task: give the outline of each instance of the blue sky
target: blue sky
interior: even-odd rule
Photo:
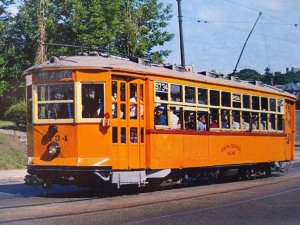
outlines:
[[[266,67],[268,67],[274,72],[278,71],[285,73],[286,67],[293,67],[300,68],[300,0],[196,0],[182,0],[183,29],[184,33],[185,61],[187,65],[193,65],[196,71],[211,71],[213,69],[222,73],[232,73],[243,45],[260,12],[263,12],[247,44],[239,64],[237,71],[246,68],[254,69],[263,74]],[[166,30],[175,34],[175,38],[170,42],[162,47],[172,50],[171,54],[166,60],[166,62],[180,65],[179,30],[178,25],[177,4],[177,0],[164,0],[161,2],[173,5],[173,12],[174,16]],[[207,23],[197,22],[197,20],[208,21]],[[297,28],[293,24],[298,24]]]

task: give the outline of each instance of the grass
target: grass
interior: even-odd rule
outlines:
[[[13,122],[9,121],[4,121],[0,120],[0,128],[8,129],[16,127],[15,126],[15,124]]]
[[[21,142],[18,137],[16,137],[9,135],[0,134],[0,169],[4,170],[9,169],[21,169],[25,168],[26,164],[26,147],[25,143]]]

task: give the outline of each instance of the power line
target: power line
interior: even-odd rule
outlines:
[[[259,35],[265,37],[263,38],[267,37],[282,41],[292,43],[298,45],[300,45],[300,42],[297,42],[284,39],[269,35],[264,34],[257,32],[253,32],[254,34]],[[248,32],[249,31],[241,28],[234,27],[226,25],[225,26],[226,22],[224,21],[219,23],[221,24],[219,25],[233,29],[239,30],[244,32]],[[203,23],[207,24],[212,23],[212,24],[217,22],[215,22],[206,20],[199,20],[194,18],[185,17],[183,18],[189,19],[195,21],[199,23],[203,22]],[[240,23],[251,23],[249,22],[237,22]],[[260,23],[259,21],[259,24],[268,24],[266,23]],[[285,24],[276,24],[279,25],[287,25]],[[198,21],[202,21],[200,22]],[[232,23],[234,23],[233,21]],[[272,24],[271,22],[270,24]]]
[[[280,38],[273,36],[264,34],[257,32],[253,32],[253,34],[254,34],[267,37],[282,41],[287,42],[298,45],[300,45],[300,42],[297,42],[288,40],[281,38]],[[243,29],[239,28],[226,25],[222,24],[224,25],[220,25],[226,27],[227,27],[231,29],[239,30],[244,32],[248,32],[248,30]]]
[[[233,4],[235,4],[248,9],[253,11],[260,12],[261,12],[265,15],[277,20],[286,25],[290,25],[292,23],[286,22],[288,21],[282,20],[282,19],[269,14],[257,9],[250,7],[234,1],[230,0],[223,0],[229,2]],[[293,24],[293,26],[299,29],[299,24]]]
[[[184,17],[183,15],[183,18],[195,21],[199,23],[219,23],[242,24],[251,24],[254,22],[246,21],[233,21],[211,20],[198,19],[189,17]],[[292,26],[296,27],[300,26],[298,23],[292,24],[294,23],[284,23],[286,24],[279,23],[275,23],[261,22],[257,22],[260,24],[267,25],[271,25],[288,26]]]

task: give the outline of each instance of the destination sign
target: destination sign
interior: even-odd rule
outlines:
[[[168,93],[168,83],[160,82],[156,82],[155,85],[155,91],[158,92]]]
[[[38,80],[54,80],[67,78],[71,78],[72,72],[71,70],[65,70],[61,71],[41,71],[34,74],[37,81]]]

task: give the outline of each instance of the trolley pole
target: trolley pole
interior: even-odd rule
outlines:
[[[244,43],[243,47],[241,51],[237,62],[232,74],[234,76],[236,74],[237,68],[239,63],[244,50],[249,38],[251,35],[258,21],[262,14],[262,12],[259,12],[259,15],[254,24],[248,36],[247,37],[245,42]]]
[[[181,65],[184,69],[185,67],[185,60],[184,47],[183,34],[182,21],[181,4],[181,0],[177,0],[178,6],[178,15],[179,29],[180,39],[180,43],[181,59]]]

